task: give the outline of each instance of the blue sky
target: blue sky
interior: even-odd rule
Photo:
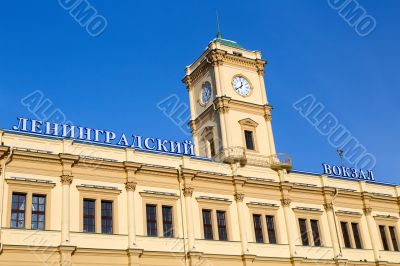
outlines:
[[[22,98],[36,90],[40,90],[53,102],[53,106],[63,111],[68,119],[79,125],[178,140],[187,139],[181,130],[155,106],[158,102],[172,94],[177,94],[183,103],[189,102],[185,86],[181,83],[185,66],[190,64],[203,50],[216,33],[215,8],[219,11],[223,37],[237,41],[249,50],[260,50],[268,61],[265,80],[270,104],[274,106],[273,127],[277,151],[291,153],[295,169],[322,173],[321,162],[339,163],[335,148],[292,107],[293,103],[310,93],[330,111],[376,158],[375,176],[378,181],[399,183],[397,168],[400,164],[399,119],[400,79],[398,63],[400,59],[399,14],[400,2],[396,0],[377,1],[373,0],[359,0],[360,5],[377,21],[375,31],[363,38],[325,1],[270,0],[246,1],[103,1],[93,0],[89,1],[108,22],[106,30],[99,37],[91,37],[57,1],[28,1],[16,0],[3,2],[0,12],[0,127],[10,129],[18,116],[33,117],[21,103]]]

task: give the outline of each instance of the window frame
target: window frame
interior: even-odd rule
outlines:
[[[335,213],[338,218],[338,224],[340,225],[342,221],[343,222],[347,223],[347,228],[349,235],[351,247],[349,248],[345,247],[345,245],[341,225],[340,228],[339,240],[342,246],[347,249],[356,249],[360,250],[365,248],[367,246],[365,242],[366,240],[362,233],[364,232],[364,225],[361,220],[362,214],[357,212],[351,213],[345,213],[344,210],[337,210]],[[357,248],[356,245],[356,241],[354,236],[354,232],[352,226],[353,223],[358,224],[358,229],[361,246],[361,248]]]
[[[79,231],[83,233],[87,233],[89,234],[93,233],[102,234],[102,214],[101,201],[108,201],[112,202],[113,209],[112,212],[112,226],[113,230],[112,234],[119,234],[118,219],[118,197],[122,190],[112,189],[114,190],[97,187],[91,187],[84,185],[76,185],[79,192]],[[83,232],[83,199],[90,199],[95,200],[95,232]],[[106,235],[112,235],[108,234],[104,233]]]
[[[384,251],[393,252],[398,252],[400,251],[400,246],[399,231],[398,223],[399,219],[397,217],[391,216],[379,215],[375,215],[374,218],[376,223],[377,229],[379,236],[379,241],[383,252]],[[384,230],[389,249],[385,251],[382,238],[379,226],[384,226]],[[395,251],[389,227],[394,227],[394,231],[396,235],[397,246],[399,250],[399,251]]]
[[[101,218],[101,233],[104,234],[113,234],[113,230],[114,230],[113,226],[114,214],[113,216],[114,206],[114,202],[109,200],[101,200],[101,208],[100,212]],[[112,216],[103,214],[103,204],[109,204],[111,212],[111,215]],[[111,232],[104,232],[103,230],[104,224],[102,223],[106,220],[108,225],[111,220],[110,227],[111,225]]]
[[[33,202],[34,197],[43,198],[44,198],[44,209],[43,211],[37,210],[34,211],[32,207],[31,216],[31,229],[38,230],[45,230],[46,224],[46,206],[47,196],[42,194],[35,193],[33,194],[32,195],[32,202],[31,206],[33,207],[34,203]],[[33,228],[33,215],[36,214],[37,216],[38,217],[42,215],[43,217],[43,228]],[[39,201],[37,205],[38,206],[40,210],[40,207],[42,205]],[[38,219],[35,222],[39,224],[40,223],[40,219]]]
[[[211,240],[218,241],[231,241],[232,236],[232,232],[230,208],[232,201],[228,200],[223,201],[221,200],[217,200],[198,197],[196,199],[199,207],[200,227],[201,235],[201,239],[208,240],[213,241]],[[204,234],[203,218],[202,211],[205,210],[211,210],[211,219],[213,234],[213,240],[205,239]],[[226,224],[227,240],[220,240],[218,230],[217,211],[225,212],[225,220]]]
[[[145,191],[138,192],[142,199],[143,221],[143,234],[146,236],[151,237],[170,238],[174,238],[178,237],[178,233],[180,229],[180,226],[178,220],[178,206],[179,208],[178,202],[179,196],[176,194],[168,192],[157,192],[157,194],[153,192]],[[147,236],[147,226],[146,205],[155,205],[156,207],[157,236]],[[172,219],[173,237],[165,237],[164,232],[162,212],[162,206],[167,206],[172,207]]]
[[[325,233],[324,226],[322,217],[323,211],[316,208],[314,210],[302,209],[302,207],[295,207],[291,209],[294,211],[296,219],[298,237],[298,243],[300,246],[304,246],[302,242],[300,226],[299,219],[306,219],[306,226],[308,241],[308,247],[326,247]],[[314,236],[312,229],[311,220],[316,220],[318,225],[319,245],[315,245],[315,241]]]
[[[249,118],[248,118],[238,121],[241,127],[242,140],[243,146],[248,152],[258,153],[259,151],[258,143],[257,138],[257,131],[256,129],[258,125],[258,123],[253,120]],[[245,131],[248,131],[252,133],[252,137],[254,149],[248,149],[247,147],[247,143],[245,133]]]
[[[17,196],[18,198],[18,203],[22,203],[22,201],[20,201],[21,196],[22,197],[24,198],[23,204],[24,204],[23,210],[19,210],[21,209],[17,206],[16,210],[11,207],[10,225],[10,228],[17,229],[25,229],[26,223],[26,216],[27,198],[27,194],[25,193],[17,192],[13,192],[12,195],[12,199],[11,206],[14,204],[14,199],[13,201],[14,196]],[[17,214],[16,225],[15,227],[12,227],[12,216],[15,212]],[[18,227],[18,223],[19,219],[18,219],[21,214],[23,214],[23,220],[24,222],[22,227]]]
[[[279,219],[278,211],[279,207],[277,204],[264,203],[256,202],[248,202],[247,205],[249,209],[250,213],[252,230],[252,239],[253,243],[258,243],[256,240],[254,224],[253,219],[253,215],[261,215],[261,219],[263,236],[263,244],[270,244],[274,245],[282,243],[281,241],[280,226],[278,221]],[[275,232],[276,243],[271,243],[270,239],[269,239],[267,223],[266,218],[268,216],[273,216],[274,220],[274,224]]]
[[[45,211],[45,218],[44,229],[39,231],[51,230],[51,217],[50,213],[51,207],[51,194],[52,190],[57,184],[49,180],[42,180],[26,178],[23,179],[7,178],[5,180],[8,186],[7,213],[6,227],[11,228],[11,219],[12,197],[12,193],[19,193],[26,194],[25,211],[25,223],[24,228],[14,228],[20,230],[32,230],[32,203],[32,199],[33,195],[42,195],[46,196]],[[39,229],[33,229],[34,231]]]
[[[96,207],[96,199],[88,198],[84,198],[82,203],[83,205],[83,214],[82,218],[83,218],[82,232],[85,233],[96,233],[96,228],[97,224],[96,221],[96,217],[98,210]],[[85,231],[85,219],[93,219],[93,231]],[[85,212],[85,202],[92,203],[93,203],[93,208],[89,208],[92,209],[93,209],[93,215],[86,215]]]

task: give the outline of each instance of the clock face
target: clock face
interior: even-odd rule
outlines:
[[[205,82],[203,85],[201,93],[201,103],[202,105],[206,105],[210,99],[211,97],[211,84],[209,82]]]
[[[234,89],[239,95],[243,96],[247,96],[249,95],[251,91],[251,87],[250,84],[247,79],[242,76],[237,76],[232,80],[232,84]]]

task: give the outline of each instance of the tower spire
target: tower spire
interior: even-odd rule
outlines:
[[[219,21],[218,10],[216,10],[216,19],[218,32],[217,33],[217,39],[222,39],[222,35],[220,29],[220,25]]]

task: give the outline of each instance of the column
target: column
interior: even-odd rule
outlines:
[[[239,223],[240,234],[242,250],[242,253],[245,254],[248,252],[248,244],[246,231],[245,222],[245,217],[243,204],[245,204],[243,202],[245,194],[243,193],[235,193],[234,197],[235,197],[236,204],[237,208]]]
[[[129,240],[128,248],[130,249],[135,247],[136,245],[136,228],[135,213],[135,209],[134,192],[136,188],[136,182],[127,182],[126,181],[125,186],[127,193],[127,205],[128,211],[127,209],[128,227],[128,242]]]
[[[367,205],[368,206],[364,208],[364,213],[366,217],[368,228],[369,233],[371,241],[371,243],[374,255],[375,261],[379,261],[379,251],[378,242],[380,241],[376,241],[379,239],[376,233],[376,228],[374,219],[372,216],[372,209],[371,207]]]
[[[136,247],[136,229],[135,202],[134,193],[137,185],[136,178],[136,172],[141,168],[141,164],[136,163],[128,161],[124,161],[124,166],[126,177],[125,187],[127,194],[127,207],[128,241],[128,251]]]
[[[195,247],[194,226],[193,216],[192,197],[194,189],[192,182],[195,176],[196,172],[192,170],[186,169],[181,169],[181,173],[183,181],[183,187],[182,191],[185,199],[186,221],[187,225],[188,250],[188,252],[192,251]]]
[[[61,174],[60,181],[62,185],[62,207],[61,228],[61,245],[69,245],[70,241],[70,186],[72,182],[73,178],[71,175],[62,175]]]
[[[296,237],[294,233],[294,226],[293,224],[292,226],[290,209],[291,199],[287,198],[284,198],[280,200],[284,211],[284,215],[286,227],[290,255],[291,257],[295,257],[295,253]]]
[[[245,196],[243,187],[245,183],[246,179],[242,177],[237,176],[237,165],[231,165],[233,176],[233,181],[235,192],[234,197],[236,202],[238,219],[240,234],[241,243],[242,249],[242,253],[244,254],[248,253],[248,244],[245,217],[246,217],[244,209],[244,203],[243,201]]]
[[[290,208],[291,203],[291,199],[289,197],[289,193],[293,186],[287,183],[284,183],[286,173],[285,169],[278,172],[278,173],[280,177],[281,203],[281,204],[283,208],[286,227],[286,229],[290,255],[292,258],[295,257],[295,249],[297,234],[295,229],[296,227],[292,222],[292,214]]]
[[[272,128],[272,122],[271,124],[272,118],[271,111],[272,107],[268,105],[267,105],[263,108],[265,108],[264,113],[265,111],[264,115],[266,122],[268,136],[268,140],[270,152],[270,155],[272,155],[276,154],[276,150],[274,140]]]
[[[337,234],[336,224],[334,216],[335,215],[334,210],[334,205],[331,203],[325,203],[324,206],[327,216],[329,228],[332,243],[334,254],[334,258],[338,258],[341,254],[339,243],[339,240]]]

